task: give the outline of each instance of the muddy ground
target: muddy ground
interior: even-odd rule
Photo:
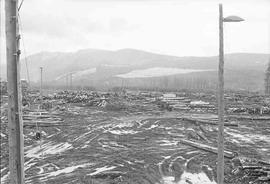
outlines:
[[[62,126],[37,127],[42,134],[41,140],[35,140],[36,127],[24,127],[25,147],[25,173],[26,183],[44,183],[48,184],[63,183],[77,184],[84,183],[159,183],[170,184],[176,183],[183,184],[207,184],[216,183],[216,165],[217,155],[186,145],[179,143],[180,138],[194,141],[205,142],[211,145],[216,145],[217,135],[217,126],[196,124],[178,119],[176,117],[191,115],[190,113],[174,111],[170,112],[158,108],[156,104],[146,103],[142,100],[133,103],[134,107],[115,111],[100,107],[91,107],[80,104],[66,104],[63,109],[51,112],[64,119]],[[270,127],[268,121],[241,120],[233,120],[229,121],[237,121],[239,127],[225,127],[225,148],[237,153],[242,158],[257,159],[270,161]],[[8,161],[7,126],[6,119],[1,116],[1,183],[8,183]],[[231,159],[225,159],[225,183],[263,183],[244,172],[234,172],[234,166]],[[217,116],[214,114],[199,113],[197,116]],[[198,136],[196,132],[205,137]],[[2,110],[5,108],[2,102]]]

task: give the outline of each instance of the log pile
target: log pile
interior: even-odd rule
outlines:
[[[267,183],[270,182],[270,162],[255,159],[241,158],[237,158],[240,162],[239,166],[236,169],[240,171],[244,172],[246,177],[256,178],[256,181],[259,181]]]
[[[228,150],[224,150],[224,157],[230,159],[232,159],[233,169],[233,173],[237,174],[240,172],[244,172],[244,176],[246,177],[255,178],[256,181],[264,182],[266,183],[270,182],[270,162],[260,160],[245,158],[244,159],[236,156],[238,154]],[[216,147],[211,146],[211,145],[199,142],[196,142],[184,139],[180,139],[178,144],[182,144],[190,146],[201,150],[215,154],[219,153],[218,152],[218,148]]]
[[[208,102],[203,101],[199,100],[200,101],[191,101],[189,105],[189,106],[192,111],[199,112],[215,112],[216,110],[216,109],[215,105]]]
[[[26,127],[37,127],[35,126],[42,127],[59,126],[65,126],[67,125],[63,124],[63,119],[55,115],[53,115],[46,111],[31,111],[26,114],[23,115],[23,126]]]

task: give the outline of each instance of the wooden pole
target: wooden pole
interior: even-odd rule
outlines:
[[[5,0],[6,30],[6,43],[7,65],[8,93],[8,119],[9,141],[9,156],[10,184],[24,184],[24,147],[23,130],[22,111],[21,107],[22,103],[20,80],[20,76],[19,55],[20,57],[19,42],[20,38],[18,26],[18,0]]]
[[[68,82],[69,84],[68,79],[68,74],[66,74],[66,90],[68,90]]]
[[[224,57],[223,38],[223,11],[222,4],[219,4],[219,66],[218,77],[219,81],[218,94],[218,114],[219,118],[218,135],[218,155],[217,174],[217,178],[218,184],[223,184],[224,180]]]
[[[43,67],[40,67],[40,94],[42,100],[43,97]]]
[[[70,87],[72,91],[72,73],[70,73]]]

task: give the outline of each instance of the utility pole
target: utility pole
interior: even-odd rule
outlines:
[[[19,55],[20,57],[19,42],[20,38],[18,24],[18,0],[5,0],[5,8],[6,22],[5,20],[6,28],[6,44],[7,68],[8,90],[8,120],[9,142],[9,160],[10,182],[8,183],[15,184],[24,184],[24,146],[23,131],[22,110],[21,91],[20,76]]]
[[[26,57],[26,55],[24,60],[25,60],[27,74],[28,84],[29,82],[29,87],[31,87],[31,83],[29,73],[28,65]],[[26,53],[25,51],[24,53]],[[24,50],[25,50],[25,49],[24,48]]]
[[[40,67],[40,95],[42,101],[43,95],[43,67]]]
[[[218,135],[218,155],[217,174],[217,180],[218,184],[223,184],[224,180],[224,57],[223,38],[223,11],[222,4],[219,4],[219,62],[218,79],[219,83],[218,84],[218,114],[219,118]]]
[[[66,90],[68,90],[68,82],[69,84],[68,79],[68,75],[67,73],[65,77],[66,79]]]
[[[72,73],[70,73],[70,88],[72,91]]]

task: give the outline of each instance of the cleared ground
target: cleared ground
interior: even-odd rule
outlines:
[[[36,128],[24,127],[25,141],[25,163],[26,183],[134,183],[168,183],[207,184],[216,183],[216,165],[217,155],[178,142],[183,139],[201,142],[216,146],[217,132],[217,126],[196,124],[176,118],[183,116],[191,116],[191,114],[174,111],[170,112],[159,109],[155,103],[146,104],[142,101],[133,102],[134,107],[115,111],[100,107],[88,107],[81,104],[66,104],[63,111],[55,110],[51,112],[64,119],[62,126],[38,127],[42,134],[41,140],[35,140]],[[270,160],[270,128],[269,121],[238,120],[239,127],[225,127],[225,139],[226,149],[238,153],[241,159],[250,158],[268,161]],[[1,123],[1,183],[6,183],[8,176],[7,132],[5,118]],[[234,173],[234,164],[230,159],[226,159],[226,183],[248,183],[255,180],[243,172]],[[198,114],[193,113],[192,116],[203,116],[208,117],[216,115],[204,113]]]

